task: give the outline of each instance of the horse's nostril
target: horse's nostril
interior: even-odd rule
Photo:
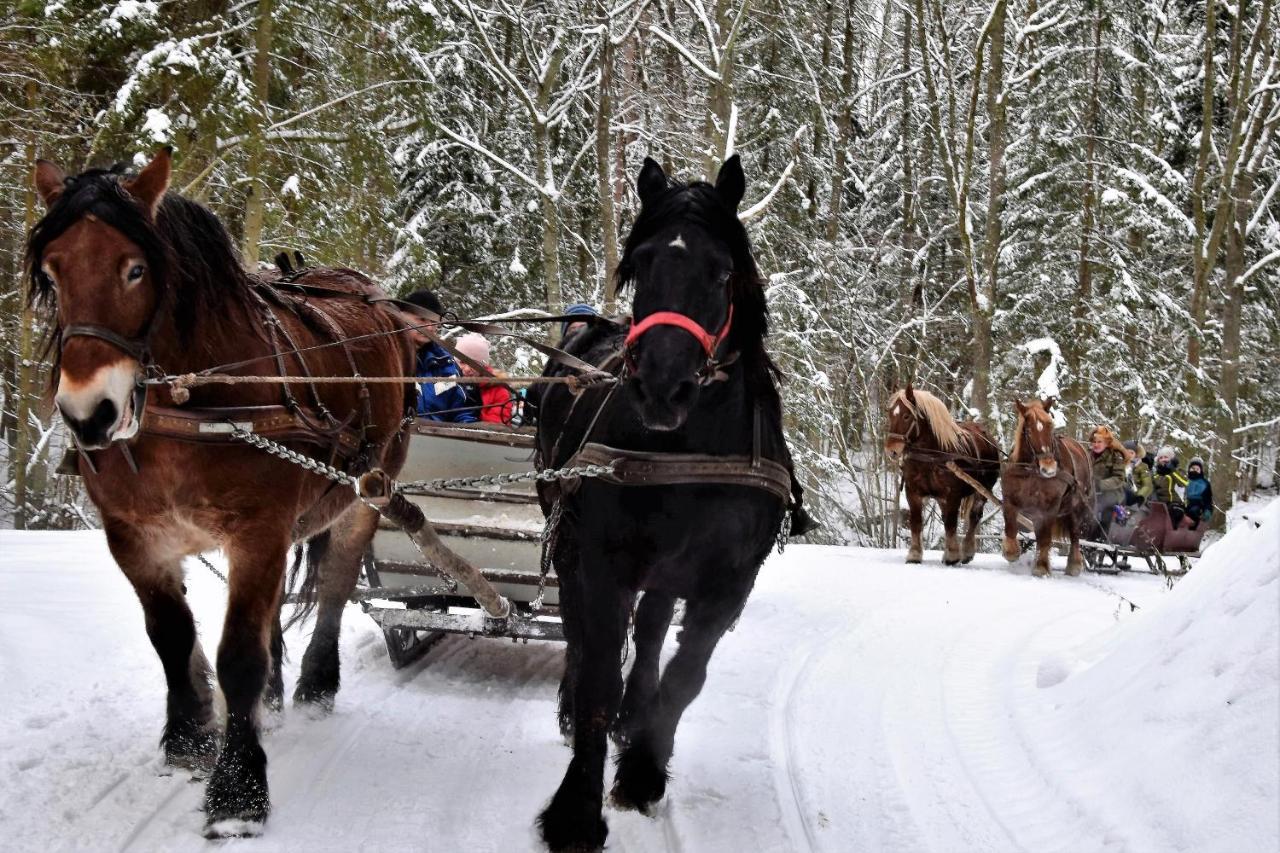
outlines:
[[[677,385],[670,398],[670,402],[675,406],[687,406],[691,401],[697,389],[696,383],[691,380],[683,380]]]

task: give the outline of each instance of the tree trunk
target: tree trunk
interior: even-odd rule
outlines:
[[[35,342],[34,326],[35,318],[24,299],[20,321],[14,405],[15,415],[15,439],[11,464],[12,477],[14,484],[14,529],[25,529],[28,522],[28,471],[32,451],[31,402],[34,396],[35,362],[34,356]],[[30,135],[25,147],[25,157],[28,177],[24,194],[24,219],[25,233],[30,233],[38,217],[34,178],[37,155],[35,137]],[[26,85],[26,101],[32,115],[37,113],[39,94],[37,84],[30,80]]]
[[[618,263],[618,231],[615,208],[615,192],[613,184],[614,160],[612,145],[611,123],[613,110],[614,54],[607,18],[603,30],[603,42],[600,53],[600,77],[595,126],[595,147],[600,226],[603,249],[603,289],[605,296],[605,313],[610,316],[616,313],[616,283],[614,274]]]
[[[1238,468],[1233,457],[1236,441],[1234,430],[1239,424],[1238,407],[1241,317],[1245,293],[1244,283],[1240,279],[1245,267],[1245,252],[1250,208],[1249,201],[1249,182],[1240,180],[1237,185],[1232,224],[1227,232],[1224,284],[1227,300],[1222,320],[1223,348],[1221,355],[1221,372],[1217,386],[1218,404],[1213,407],[1216,412],[1216,442],[1210,474],[1216,504],[1225,510],[1232,505],[1238,478]]]
[[[266,151],[265,136],[269,121],[268,104],[270,80],[270,55],[273,31],[273,0],[258,0],[254,40],[255,51],[253,65],[253,94],[255,110],[250,119],[246,145],[248,156],[247,172],[249,187],[245,208],[242,253],[245,263],[251,269],[257,265],[264,220],[266,188],[264,178]]]
[[[983,297],[975,314],[974,342],[975,356],[975,405],[982,419],[994,418],[994,413],[989,410],[989,371],[993,356],[992,323],[998,292],[999,255],[1002,236],[1001,214],[1005,180],[1004,156],[1006,143],[1006,113],[1003,84],[1006,0],[999,0],[992,11],[990,32],[991,48],[987,81],[986,105],[989,122],[989,156],[988,203],[984,239],[984,264],[986,279]],[[977,404],[979,372],[987,387],[982,390],[983,404]]]
[[[831,196],[826,228],[826,240],[834,243],[839,233],[840,217],[842,210],[844,178],[851,141],[853,102],[854,59],[853,54],[853,0],[846,2],[842,52],[842,71],[840,83],[841,98],[838,107],[834,145],[834,160],[831,178]]]

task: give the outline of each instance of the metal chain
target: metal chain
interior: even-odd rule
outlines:
[[[196,554],[197,559],[216,577],[223,582],[224,585],[227,584],[227,576],[218,569],[202,554]]]
[[[541,611],[544,599],[547,578],[553,562],[554,540],[562,514],[562,500],[558,497],[554,502],[548,516],[542,533],[540,537],[541,550],[540,561],[540,574],[537,594],[531,605],[531,610],[535,613]]]
[[[465,489],[480,486],[498,486],[526,482],[554,482],[560,480],[572,480],[580,478],[596,478],[612,474],[615,469],[613,464],[603,465],[589,464],[587,465],[518,473],[507,473],[464,477],[411,481],[397,485],[398,489],[407,494],[411,494],[446,489]]]
[[[614,464],[578,466],[538,471],[412,481],[404,483],[393,483],[394,491],[410,494],[447,489],[463,489],[481,486],[498,486],[530,481],[549,482],[606,476],[614,472]],[[356,479],[336,468],[236,425],[232,424],[231,436],[338,483],[356,489]]]

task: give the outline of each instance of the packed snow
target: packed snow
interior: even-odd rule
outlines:
[[[904,566],[901,552],[796,545],[770,559],[737,629],[722,641],[705,688],[679,730],[668,795],[653,818],[607,810],[611,850],[734,851],[1275,851],[1280,837],[1280,500],[1245,518],[1172,588],[1152,574],[1033,578],[1028,567],[981,554],[972,566],[946,568],[932,551],[923,566]],[[344,683],[334,714],[317,720],[288,707],[265,735],[274,810],[264,837],[217,844],[233,850],[536,850],[532,821],[557,784],[569,758],[553,719],[561,649],[558,645],[447,638],[405,671],[392,670],[373,622],[353,606],[343,628]],[[163,677],[145,636],[140,609],[97,533],[4,533],[0,534],[0,758],[0,837],[6,850],[173,850],[202,848],[201,785],[162,768],[157,742],[163,719]],[[224,590],[212,574],[192,563],[187,583],[208,649],[216,643]],[[286,682],[293,680],[306,638],[306,628],[291,633]]]

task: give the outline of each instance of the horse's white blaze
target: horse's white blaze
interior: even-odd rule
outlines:
[[[1039,422],[1036,422],[1035,427],[1036,431],[1042,431],[1044,427],[1043,423]]]
[[[131,438],[136,434],[139,426],[136,415],[132,410],[132,396],[137,374],[137,362],[131,359],[121,359],[98,369],[86,380],[76,381],[64,371],[60,373],[56,403],[62,413],[78,420],[87,420],[105,398],[114,402],[117,413],[117,421],[107,433],[112,440]]]
[[[672,247],[683,249],[687,249],[687,244],[682,240],[682,235],[678,233],[676,236],[668,245]]]
[[[896,416],[900,414],[901,408],[900,406],[895,405],[894,409],[892,414]]]

